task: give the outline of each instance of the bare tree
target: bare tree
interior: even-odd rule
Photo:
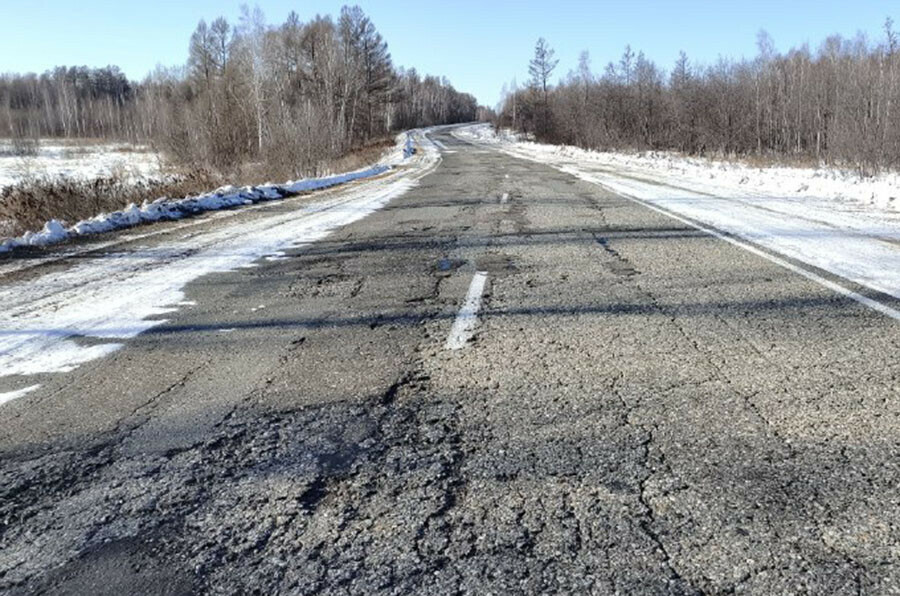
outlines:
[[[541,90],[544,101],[546,102],[550,77],[558,64],[559,60],[555,58],[555,52],[547,43],[545,39],[542,37],[537,40],[535,47],[534,56],[529,64],[529,73],[532,78],[532,84]]]
[[[72,136],[122,137],[153,144],[183,165],[226,172],[257,171],[294,177],[326,170],[342,155],[370,142],[380,142],[395,129],[474,120],[480,112],[474,97],[456,90],[444,77],[422,76],[414,70],[395,69],[386,42],[360,7],[344,7],[337,22],[326,16],[304,22],[293,12],[281,25],[267,25],[260,9],[243,6],[236,28],[223,18],[199,22],[189,39],[187,60],[184,68],[158,69],[138,84],[128,80],[118,68],[60,67],[42,74],[0,75],[0,130],[11,137]]]

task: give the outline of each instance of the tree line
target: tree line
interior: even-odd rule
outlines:
[[[135,87],[117,66],[98,68],[60,66],[42,74],[0,74],[0,135],[12,138],[37,138],[41,136],[62,137],[110,137],[124,135],[133,116],[132,107],[135,97]]]
[[[293,11],[282,24],[267,25],[261,11],[244,6],[236,24],[221,18],[200,22],[189,39],[187,64],[173,68],[159,68],[140,82],[130,82],[116,66],[95,69],[60,67],[39,75],[0,74],[0,137],[94,137],[151,143],[184,164],[228,170],[250,162],[266,162],[270,170],[307,174],[328,166],[328,161],[401,129],[476,120],[479,108],[474,97],[458,91],[445,79],[394,66],[387,44],[367,15],[357,6],[344,6],[336,20],[322,15],[305,22]]]
[[[798,157],[834,164],[850,165],[867,172],[900,166],[900,85],[898,81],[898,36],[890,19],[886,20],[881,38],[874,43],[861,34],[851,40],[835,35],[827,38],[814,52],[806,44],[779,54],[768,34],[760,32],[757,39],[758,54],[755,58],[738,60],[722,58],[712,65],[693,64],[683,51],[668,74],[642,53],[627,47],[619,60],[608,63],[601,74],[593,73],[588,52],[581,53],[578,65],[554,86],[547,84],[558,63],[546,41],[540,38],[529,66],[530,82],[523,88],[505,89],[497,124],[533,134],[539,140],[601,150],[634,149],[675,150],[694,155]]]

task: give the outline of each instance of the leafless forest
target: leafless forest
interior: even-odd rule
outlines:
[[[221,18],[199,23],[188,43],[188,60],[184,66],[157,70],[139,82],[132,82],[117,68],[58,67],[43,74],[0,74],[0,135],[13,138],[24,153],[38,137],[92,137],[150,143],[182,165],[228,171],[246,163],[265,163],[268,172],[288,175],[315,174],[342,155],[395,131],[418,126],[474,120],[487,115],[471,95],[456,91],[447,80],[394,66],[384,39],[359,7],[344,7],[336,20],[326,16],[302,23],[294,12],[280,25],[267,25],[259,11],[245,8],[236,24]],[[722,59],[711,65],[694,64],[684,52],[668,72],[628,46],[621,57],[596,74],[586,51],[576,66],[554,86],[558,63],[549,44],[542,39],[537,44],[527,84],[506,89],[497,124],[532,133],[540,140],[597,149],[663,149],[701,155],[802,159],[856,167],[865,172],[900,166],[900,86],[898,82],[898,35],[890,18],[877,38],[830,36],[813,51],[807,44],[780,54],[765,31],[759,33],[755,59]]]
[[[861,35],[851,40],[831,35],[814,52],[806,45],[779,54],[767,33],[758,33],[758,55],[752,60],[722,59],[709,66],[696,65],[683,53],[668,73],[638,52],[627,46],[619,61],[608,63],[601,75],[593,72],[588,52],[583,52],[577,66],[555,87],[548,85],[559,63],[546,41],[539,39],[530,67],[531,80],[523,88],[507,87],[498,124],[534,134],[540,140],[596,149],[651,149],[676,150],[695,155],[753,156],[810,160],[855,167],[865,172],[900,166],[900,86],[898,82],[898,35],[890,18],[886,20],[880,39],[874,42]]]
[[[200,22],[186,44],[190,52],[185,66],[155,71],[140,82],[132,82],[117,68],[59,67],[42,74],[8,74],[0,76],[0,136],[12,137],[23,152],[39,137],[93,137],[151,143],[181,165],[231,171],[244,163],[265,163],[265,171],[273,175],[314,174],[352,150],[385,137],[389,132],[425,125],[475,120],[478,108],[474,96],[456,91],[447,80],[394,66],[386,42],[360,7],[344,7],[336,21],[327,15],[303,23],[294,12],[281,25],[267,25],[260,11],[244,8],[237,24],[218,18],[209,23]]]

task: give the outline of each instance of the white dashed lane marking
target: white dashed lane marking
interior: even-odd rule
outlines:
[[[475,273],[471,282],[464,302],[455,320],[445,344],[445,349],[452,350],[458,350],[464,348],[467,344],[468,340],[472,337],[477,320],[477,314],[480,308],[481,300],[487,278],[487,272],[480,271]]]

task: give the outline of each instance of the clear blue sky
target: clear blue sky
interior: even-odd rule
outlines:
[[[458,89],[474,93],[481,103],[492,105],[498,101],[501,85],[516,77],[520,83],[527,79],[527,63],[537,36],[544,36],[557,51],[560,76],[576,66],[579,51],[590,50],[595,71],[600,71],[608,61],[617,59],[627,42],[668,70],[682,48],[694,62],[711,63],[720,55],[735,57],[755,55],[756,32],[762,27],[770,32],[779,51],[808,41],[814,49],[831,32],[853,37],[859,30],[877,38],[886,15],[900,22],[900,2],[880,0],[837,1],[833,0],[624,0],[606,1],[550,0],[530,1],[482,0],[363,0],[359,3],[388,42],[395,63],[425,72],[447,76]],[[42,71],[57,64],[100,66],[117,63],[132,79],[140,79],[157,64],[176,65],[186,60],[188,39],[198,20],[224,16],[233,22],[239,13],[240,1],[186,0],[0,0],[0,72]],[[317,13],[337,15],[343,3],[320,0],[258,0],[269,23],[281,22],[292,8],[305,20]]]

